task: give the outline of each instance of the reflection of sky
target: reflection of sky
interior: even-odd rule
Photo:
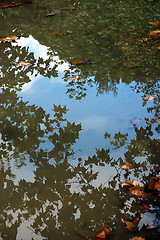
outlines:
[[[108,94],[102,94],[97,96],[96,86],[87,89],[87,97],[79,101],[69,98],[65,91],[67,91],[66,84],[63,80],[64,71],[68,69],[69,67],[68,63],[64,63],[57,68],[59,72],[58,77],[45,78],[40,75],[34,78],[34,74],[29,76],[31,80],[31,82],[24,84],[22,91],[18,94],[26,101],[29,101],[29,104],[34,104],[42,107],[48,112],[52,113],[53,104],[65,106],[69,109],[67,116],[67,120],[72,122],[81,123],[83,129],[80,133],[80,138],[74,146],[75,156],[85,158],[94,155],[97,148],[105,148],[109,147],[103,135],[106,131],[111,134],[120,131],[124,133],[128,132],[133,135],[133,129],[129,129],[130,120],[142,118],[146,114],[146,110],[141,105],[141,96],[132,91],[128,85],[121,83],[117,86],[118,90],[117,96],[114,96],[112,92]],[[35,58],[41,57],[46,60],[48,56],[47,53],[50,49],[40,44],[31,35],[27,38],[22,38],[17,42],[21,47],[27,46],[30,52],[34,52]],[[53,56],[53,63],[61,61],[58,56]],[[142,125],[143,121],[139,124]]]

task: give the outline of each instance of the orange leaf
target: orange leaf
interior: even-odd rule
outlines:
[[[106,239],[106,233],[107,232],[104,231],[100,232],[100,233],[95,236],[102,239]]]
[[[152,95],[148,95],[144,98],[148,100],[152,100],[156,97],[150,96]]]
[[[121,186],[130,186],[130,187],[134,186],[140,188],[142,188],[144,186],[141,182],[132,180],[126,180],[128,181],[124,181],[122,184],[121,182]]]
[[[132,239],[134,240],[145,240],[145,238],[137,237],[137,236]]]
[[[130,231],[134,231],[138,228],[137,227],[133,222],[125,221],[124,221],[126,225],[126,228]]]
[[[53,12],[50,13],[45,15],[47,17],[54,16],[56,14]]]
[[[11,42],[19,39],[19,37],[17,36],[9,36],[5,38],[1,38],[0,41],[3,42]]]
[[[126,164],[122,166],[121,167],[121,168],[126,170],[133,169],[133,164],[131,164],[127,162],[126,163]]]
[[[32,63],[22,61],[21,62],[17,64],[20,66],[32,65],[30,64]]]
[[[130,189],[130,192],[134,195],[141,198],[146,198],[149,194],[150,196],[150,193],[148,194],[143,191],[139,190],[134,190]]]
[[[150,25],[155,26],[156,26],[160,25],[160,21],[156,21],[154,22],[149,22]]]
[[[160,39],[160,30],[154,30],[156,31],[151,31],[148,35],[154,38],[159,39]]]

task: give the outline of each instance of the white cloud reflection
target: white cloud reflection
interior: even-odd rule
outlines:
[[[53,76],[51,79],[51,83],[59,83],[64,84],[63,77],[63,75],[64,71],[69,69],[69,65],[67,62],[61,63],[61,61],[59,57],[55,51],[55,56],[50,56],[48,53],[50,52],[50,48],[46,46],[41,44],[35,39],[30,35],[28,38],[22,37],[18,40],[17,39],[17,43],[12,43],[14,44],[18,44],[18,46],[25,47],[29,52],[33,52],[34,54],[35,59],[41,58],[45,61],[50,58],[51,59],[48,68],[52,69],[57,64],[56,70],[58,71],[58,77],[54,78]],[[25,83],[22,87],[22,90],[20,91],[24,92],[33,93],[34,90],[32,89],[34,84],[40,79],[44,77],[43,76],[39,74],[38,75],[36,70],[34,70],[33,74],[28,73],[27,76],[29,77],[30,81],[29,83]]]

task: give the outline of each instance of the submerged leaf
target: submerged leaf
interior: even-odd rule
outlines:
[[[138,228],[137,227],[133,222],[128,221],[124,221],[126,225],[126,228],[130,231],[134,231]]]
[[[126,180],[128,181],[123,181],[125,182],[121,183],[121,186],[127,186],[132,187],[133,186],[139,188],[143,188],[144,186],[141,182],[132,180]]]

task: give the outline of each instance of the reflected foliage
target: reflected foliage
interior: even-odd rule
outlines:
[[[97,233],[101,230],[100,226],[101,220],[112,229],[111,239],[130,239],[136,236],[141,236],[147,239],[159,239],[160,216],[159,201],[159,189],[150,188],[159,178],[160,141],[158,136],[159,132],[159,108],[160,104],[158,54],[159,39],[154,39],[147,34],[155,28],[147,22],[156,20],[159,13],[158,1],[151,2],[140,0],[136,3],[132,1],[63,1],[41,1],[33,1],[34,4],[12,9],[1,9],[0,22],[5,23],[2,25],[1,38],[13,34],[26,38],[31,35],[47,48],[47,58],[37,57],[25,47],[21,47],[18,42],[6,43],[0,43],[1,57],[0,61],[1,77],[0,88],[0,182],[0,228],[1,238],[7,240],[16,238],[21,228],[28,229],[30,238],[58,239],[95,239]],[[134,79],[132,90],[142,95],[143,107],[147,109],[146,118],[142,120],[144,124],[138,127],[136,123],[132,124],[133,135],[130,136],[129,131],[116,133],[112,136],[107,131],[104,135],[106,142],[106,148],[96,149],[92,156],[75,159],[74,154],[74,145],[79,138],[79,134],[82,129],[81,124],[73,123],[67,119],[67,106],[53,105],[53,115],[47,114],[42,107],[31,105],[17,96],[16,91],[21,89],[23,85],[38,76],[60,78],[57,67],[69,62],[71,56],[81,61],[87,57],[96,64],[86,64],[75,66],[69,65],[62,77],[66,84],[68,97],[80,100],[86,96],[88,88],[97,86],[97,94],[103,94],[111,91],[116,95],[119,82],[131,83]],[[129,180],[141,181],[146,186],[143,190],[147,197],[143,198],[133,194],[130,189],[121,187],[120,182]],[[14,170],[28,165],[32,164],[34,169],[34,180],[27,180],[22,177],[17,183]],[[101,169],[115,171],[112,177],[101,180],[105,175],[101,176]],[[137,224],[132,232],[125,227],[125,221],[133,222],[136,218]],[[133,164],[134,168],[130,170],[122,170],[121,166],[126,162]],[[21,61],[31,62],[31,66],[21,67],[16,64]],[[49,19],[44,16],[54,10],[55,15]],[[152,101],[147,99],[148,94],[155,97]],[[76,10],[66,10],[67,7],[74,7]],[[119,157],[115,157],[114,151],[118,151]],[[14,19],[14,30],[12,21],[5,20]],[[145,223],[146,216],[150,217]]]

